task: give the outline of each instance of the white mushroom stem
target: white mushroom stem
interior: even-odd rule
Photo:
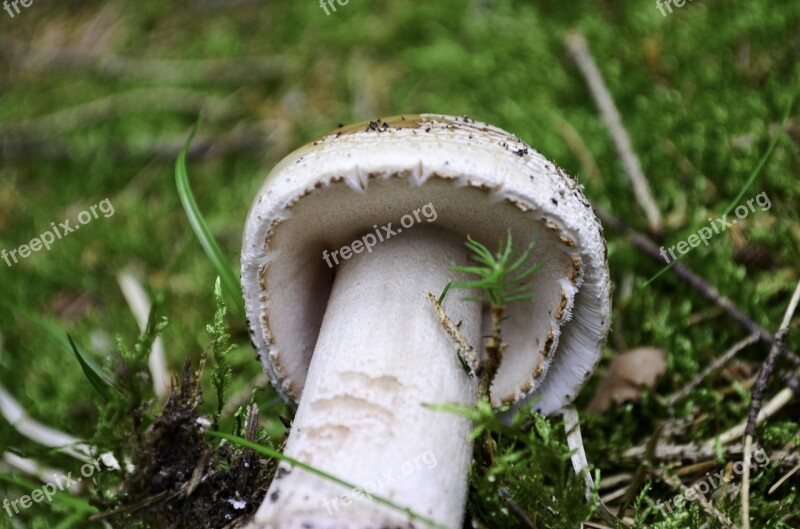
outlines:
[[[472,448],[467,439],[471,424],[461,416],[429,410],[422,403],[451,403],[474,404],[477,388],[457,359],[457,348],[445,333],[425,294],[438,293],[454,277],[450,264],[467,264],[467,252],[461,239],[437,230],[415,227],[339,264],[299,405],[284,453],[361,487],[363,491],[346,489],[300,469],[282,464],[251,527],[262,529],[312,529],[421,528],[427,526],[366,498],[363,492],[377,494],[448,527],[461,527],[467,491],[467,477]],[[453,322],[461,322],[460,333],[473,344],[479,344],[481,315],[479,303],[465,300],[463,292],[451,292],[444,305]]]

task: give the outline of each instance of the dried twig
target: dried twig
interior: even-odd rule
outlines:
[[[175,60],[161,59],[144,59],[125,57],[112,54],[99,55],[85,50],[65,47],[56,49],[31,45],[14,39],[0,37],[0,51],[22,67],[33,64],[42,69],[91,70],[98,74],[114,78],[161,84],[209,84],[230,83],[235,84],[260,82],[282,78],[290,71],[291,61],[284,57],[268,57],[225,59]]]
[[[221,413],[221,417],[227,417],[232,415],[242,406],[248,404],[253,393],[253,388],[264,387],[270,384],[268,376],[261,370],[251,381],[247,383],[245,387],[227,399]]]
[[[768,494],[772,494],[778,488],[787,480],[794,474],[800,471],[800,462],[789,471],[783,476],[769,489]]]
[[[730,361],[737,353],[746,347],[757,341],[759,337],[757,333],[754,333],[738,342],[722,355],[718,357],[712,362],[697,376],[680,390],[666,399],[666,405],[671,408],[676,402],[684,398],[707,377]]]
[[[621,473],[609,476],[605,476],[600,479],[598,486],[598,490],[605,490],[619,485],[625,483],[629,483],[633,477],[633,474],[626,472]]]
[[[764,421],[776,413],[786,405],[795,396],[791,388],[784,388],[762,407],[756,420],[756,424],[759,425]],[[704,443],[705,446],[716,446],[717,443],[724,445],[741,438],[744,434],[746,429],[747,422],[746,420],[724,432],[717,437],[709,440]]]
[[[756,421],[766,387],[769,381],[772,372],[784,349],[783,345],[788,333],[788,328],[792,317],[800,301],[800,280],[796,287],[786,311],[779,329],[775,337],[775,341],[767,358],[764,362],[761,369],[752,395],[745,434],[752,437],[755,433]]]
[[[582,168],[582,172],[586,174],[587,178],[591,181],[601,182],[602,176],[600,170],[592,153],[579,134],[571,124],[564,119],[557,124],[557,131],[577,158]]]
[[[155,504],[162,502],[166,502],[179,496],[181,491],[173,492],[166,490],[146,498],[135,504],[126,506],[110,511],[94,514],[88,517],[87,521],[101,521],[124,514],[134,513],[145,509]]]
[[[568,446],[572,452],[571,460],[576,475],[584,481],[584,494],[587,501],[591,501],[594,495],[595,487],[594,480],[589,469],[588,461],[585,452],[580,427],[580,420],[578,412],[574,406],[570,405],[563,408],[562,413]],[[629,527],[623,522],[610,511],[600,498],[600,504],[595,512],[600,518],[616,527]]]
[[[146,112],[190,113],[195,114],[202,112],[211,120],[216,120],[232,113],[235,105],[227,100],[200,91],[180,88],[138,88],[114,94],[21,122],[14,122],[3,125],[0,129],[0,136],[22,135],[33,137],[47,137],[68,132],[124,114]]]
[[[116,142],[105,142],[89,146],[83,145],[79,147],[58,138],[42,138],[23,135],[0,135],[0,157],[5,161],[12,159],[22,159],[27,160],[34,156],[38,158],[61,159],[76,159],[94,155],[101,150],[105,156],[124,160],[146,158],[173,161],[185,142],[185,137],[154,138],[143,145],[138,145]],[[224,135],[215,137],[195,138],[186,155],[191,158],[222,156],[241,152],[253,155],[263,155],[265,146],[269,146],[275,142],[271,137],[273,121],[240,128]]]
[[[236,493],[240,494],[244,492],[250,467],[252,463],[253,453],[252,449],[248,448],[243,448],[241,455],[240,466],[238,470],[239,474],[237,481]],[[253,401],[248,408],[246,423],[245,439],[251,442],[255,442],[258,427],[259,409],[257,404]]]
[[[564,425],[567,436],[567,444],[572,453],[571,459],[576,475],[584,481],[585,495],[586,499],[590,500],[594,493],[595,485],[589,467],[584,448],[580,427],[579,415],[574,406],[568,405],[561,411],[564,419]]]
[[[0,385],[0,413],[5,419],[19,434],[40,445],[57,449],[63,453],[84,462],[90,462],[95,451],[94,447],[84,443],[74,436],[47,426],[29,417],[26,411],[16,399]]]
[[[641,167],[639,160],[632,147],[630,139],[625,129],[620,116],[607,87],[588,47],[585,37],[580,32],[572,32],[566,36],[566,46],[585,79],[592,95],[611,134],[618,153],[631,183],[635,198],[646,214],[650,228],[651,233],[658,234],[662,231],[662,218]]]
[[[470,375],[478,380],[479,389],[478,394],[479,398],[489,398],[490,385],[495,372],[485,366],[486,362],[482,362],[477,352],[461,334],[457,327],[447,315],[440,303],[432,293],[428,293],[427,296],[436,312],[445,331],[458,346],[458,357]],[[494,441],[488,432],[484,437],[484,444],[487,455],[492,465],[495,465],[494,448]],[[498,327],[493,329],[493,335],[498,337],[498,344],[503,344],[499,340],[499,318],[496,322]]]
[[[536,529],[536,525],[532,522],[526,512],[517,504],[513,500],[508,492],[505,488],[500,488],[497,493],[499,498],[505,503],[509,510],[521,524],[521,526],[527,529]]]
[[[624,510],[630,502],[635,498],[637,493],[646,480],[646,474],[650,465],[644,463],[636,471],[631,482],[628,486],[626,492],[623,497],[619,509]],[[659,422],[645,445],[644,460],[648,462],[652,462],[654,453],[659,440],[661,438],[664,428],[664,422]]]
[[[481,373],[481,364],[477,353],[475,350],[460,333],[457,327],[447,315],[442,307],[432,293],[428,293],[427,297],[430,301],[440,320],[443,328],[459,348],[459,357],[469,369],[471,375],[475,377],[480,377]]]
[[[686,283],[715,304],[749,333],[758,333],[759,340],[771,346],[775,343],[775,336],[765,328],[746,315],[728,299],[720,294],[716,288],[709,284],[684,264],[674,260],[670,270]],[[659,247],[648,237],[630,228],[621,220],[599,208],[595,207],[595,212],[603,224],[628,237],[630,241],[634,246],[657,262],[663,265],[664,261],[659,251]]]
[[[20,472],[35,477],[42,482],[49,482],[59,476],[65,475],[64,471],[60,469],[51,467],[46,467],[36,460],[22,457],[10,451],[6,451],[0,454],[0,460],[16,472]],[[80,491],[81,487],[79,483],[75,483],[67,485],[67,489],[75,495]]]
[[[726,445],[719,448],[713,444],[666,444],[660,443],[655,448],[651,457],[653,461],[681,461],[692,462],[715,460],[719,450],[725,459],[736,457],[743,453],[744,447],[742,443]],[[781,466],[787,467],[800,463],[800,452],[792,451],[773,451],[768,454],[770,461],[779,462]],[[639,462],[647,458],[645,446],[636,446],[625,451],[622,455],[623,460]]]
[[[717,520],[721,525],[727,529],[737,529],[737,526],[732,522],[728,516],[717,509],[706,499],[700,494],[687,487],[677,478],[670,475],[660,468],[651,468],[650,470],[653,475],[676,491],[681,493],[688,498],[687,493],[696,496],[697,501],[706,512]]]
[[[743,529],[750,529],[749,510],[749,494],[750,460],[752,453],[753,439],[755,435],[757,417],[761,408],[763,396],[775,366],[780,358],[783,351],[783,345],[787,335],[790,322],[800,300],[800,282],[798,282],[775,338],[775,342],[772,347],[760,370],[757,381],[752,394],[745,431],[744,470],[742,481],[741,494]]]

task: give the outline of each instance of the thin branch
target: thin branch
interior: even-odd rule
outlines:
[[[236,493],[243,493],[245,490],[249,470],[251,466],[253,455],[253,451],[248,448],[243,448],[238,471],[239,475],[237,482]],[[246,421],[245,439],[251,442],[255,442],[259,424],[259,407],[254,401],[248,408],[248,413]]]
[[[82,442],[77,438],[71,435],[52,428],[40,423],[29,417],[26,411],[16,399],[2,387],[0,387],[0,413],[11,426],[21,435],[43,446],[55,448],[67,455],[85,462],[90,462],[94,451],[93,447]]]
[[[195,90],[176,88],[138,88],[114,94],[24,121],[8,123],[0,127],[0,135],[6,136],[23,134],[32,137],[47,137],[68,132],[125,114],[145,112],[156,112],[185,113],[196,114],[202,112],[211,120],[219,119],[232,113],[235,105],[227,100]]]
[[[238,392],[227,399],[221,413],[221,417],[226,417],[231,416],[242,406],[248,404],[255,388],[268,386],[270,383],[268,376],[262,371],[261,371]]]
[[[571,124],[564,119],[557,124],[557,132],[560,134],[577,158],[582,167],[582,170],[590,180],[600,181],[602,178],[598,165],[593,155],[581,137]]]
[[[524,529],[536,529],[536,525],[531,521],[524,509],[514,502],[505,488],[500,488],[497,493],[499,498],[504,502],[510,511],[521,524]]]
[[[49,482],[59,476],[63,476],[65,473],[62,469],[45,467],[37,460],[22,457],[10,451],[2,452],[1,458],[3,462],[14,470],[34,477],[43,482]],[[73,493],[79,492],[80,486],[77,482],[67,486],[68,490]]]
[[[572,453],[571,459],[576,475],[584,481],[585,496],[587,500],[591,500],[594,493],[595,485],[589,469],[581,434],[579,415],[574,406],[570,405],[561,410],[564,420],[564,425],[567,436],[567,444]]]
[[[632,186],[633,193],[638,203],[644,211],[649,223],[651,233],[657,234],[661,233],[663,221],[651,190],[642,170],[639,160],[633,149],[630,138],[622,122],[620,115],[598,68],[592,56],[585,38],[581,33],[576,31],[566,35],[566,47],[586,80],[589,89],[611,134],[616,148]]]
[[[696,491],[685,486],[679,479],[672,476],[660,468],[651,468],[650,470],[654,476],[672,488],[677,492],[681,492],[686,498],[688,493],[697,497],[697,501],[706,512],[717,520],[721,525],[727,529],[738,529],[736,525],[732,522],[728,516],[717,509],[701,494],[696,494]]]
[[[758,341],[759,337],[758,333],[754,333],[738,342],[722,355],[718,357],[712,362],[697,376],[680,390],[668,398],[665,403],[668,407],[672,408],[676,402],[684,398],[706,378],[726,364],[739,352],[746,347]]]
[[[789,471],[783,476],[768,490],[768,494],[772,494],[776,490],[786,481],[794,474],[800,471],[800,462]]]
[[[652,460],[657,462],[676,461],[684,461],[692,463],[703,461],[715,460],[718,454],[718,448],[713,444],[667,444],[659,443],[652,454]],[[791,466],[800,462],[800,453],[795,451],[775,451],[768,454],[770,461],[780,462],[781,467]],[[636,446],[625,451],[621,456],[624,461],[640,462],[647,458],[645,446]],[[724,445],[720,449],[722,458],[729,459],[738,456],[743,453],[744,447],[741,443]]]
[[[571,459],[576,475],[584,481],[584,494],[587,502],[591,502],[595,489],[595,483],[590,471],[585,451],[580,428],[580,418],[577,410],[572,404],[562,410],[565,431],[567,435],[567,444],[572,453]],[[600,504],[594,513],[606,522],[618,527],[630,527],[611,512],[602,500],[598,498]]]
[[[780,358],[784,349],[783,345],[788,333],[788,328],[793,315],[800,301],[800,282],[799,280],[783,318],[781,325],[775,337],[775,341],[767,358],[764,362],[761,369],[752,395],[745,434],[749,436],[755,436],[756,421],[766,387],[776,364]]]
[[[776,413],[792,400],[794,393],[792,389],[788,388],[784,388],[762,407],[756,420],[756,425],[759,425]],[[711,439],[705,442],[705,446],[715,447],[718,443],[722,445],[727,444],[742,437],[746,429],[747,421],[742,421],[741,423],[721,434],[717,438]]]
[[[58,138],[44,138],[9,135],[0,135],[0,159],[4,160],[40,158],[73,160],[95,155],[101,151],[104,156],[124,160],[138,159],[143,158],[174,161],[185,142],[185,137],[170,137],[149,139],[138,144],[114,142],[100,142],[89,145],[83,144],[78,145]],[[235,153],[243,153],[255,156],[262,156],[265,149],[276,142],[271,136],[275,131],[271,129],[272,121],[241,128],[220,136],[195,139],[187,152],[188,158],[217,157],[225,156]]]
[[[447,315],[442,307],[432,293],[428,293],[427,297],[430,301],[440,320],[442,327],[458,347],[459,351],[458,353],[459,357],[468,368],[471,375],[475,377],[480,377],[481,373],[481,364],[477,353],[474,349],[461,334],[457,327]]]
[[[254,83],[283,78],[291,71],[291,61],[285,57],[262,57],[227,59],[201,59],[191,60],[145,59],[125,57],[112,54],[96,54],[80,48],[50,48],[31,45],[14,39],[0,37],[0,52],[8,56],[23,68],[33,64],[38,68],[44,70],[58,69],[73,72],[77,70],[91,70],[100,75],[115,78],[162,84],[210,84],[229,83],[233,84]]]
[[[748,412],[748,417],[745,432],[744,470],[741,491],[741,498],[743,529],[750,529],[749,490],[750,466],[750,459],[752,455],[752,447],[756,429],[756,422],[761,406],[764,394],[774,368],[782,355],[784,343],[787,335],[790,322],[800,300],[800,281],[799,281],[788,306],[779,329],[776,335],[776,340],[763,364],[753,391]]]
[[[769,331],[746,315],[728,299],[720,294],[717,289],[708,283],[681,262],[675,261],[670,270],[681,279],[705,297],[714,303],[731,318],[749,333],[757,333],[760,341],[772,346],[775,342],[775,336]],[[613,229],[622,235],[627,236],[632,244],[638,249],[658,263],[663,264],[664,262],[657,245],[648,237],[630,228],[621,220],[595,206],[595,212],[604,225]]]

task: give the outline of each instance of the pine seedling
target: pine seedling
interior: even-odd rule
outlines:
[[[225,402],[224,398],[226,390],[232,380],[232,370],[229,358],[230,354],[236,346],[228,343],[230,336],[227,331],[228,327],[224,320],[227,312],[227,307],[222,296],[220,277],[217,277],[214,289],[214,297],[216,309],[213,323],[206,326],[206,331],[213,336],[210,347],[215,364],[211,379],[217,396],[217,410],[214,416],[213,427],[216,431]]]
[[[480,374],[480,397],[488,397],[489,389],[502,359],[502,354],[507,345],[501,340],[501,326],[505,308],[512,303],[532,300],[533,294],[529,282],[532,276],[539,268],[539,264],[527,264],[535,244],[534,239],[519,256],[515,256],[512,245],[512,237],[509,230],[505,243],[501,240],[498,246],[498,250],[495,255],[484,245],[468,236],[466,246],[473,252],[472,258],[479,266],[452,266],[451,270],[478,276],[476,280],[452,282],[446,286],[438,301],[440,306],[449,288],[481,290],[481,294],[467,299],[489,303],[492,331],[486,346],[487,358],[484,365],[478,370]]]

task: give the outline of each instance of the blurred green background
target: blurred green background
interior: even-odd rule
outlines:
[[[796,107],[782,129],[780,119],[797,87],[800,46],[800,2],[789,0],[695,0],[663,17],[653,1],[449,0],[399,2],[354,0],[327,16],[315,0],[66,1],[55,4],[36,0],[13,18],[0,10],[0,248],[15,249],[56,224],[109,197],[115,211],[11,267],[0,261],[0,384],[38,421],[82,438],[91,438],[97,421],[96,396],[76,361],[44,327],[72,334],[101,366],[116,354],[115,337],[132,344],[140,331],[117,281],[123,271],[138,279],[171,322],[162,336],[169,369],[178,373],[186,357],[197,360],[210,341],[204,326],[214,315],[212,291],[216,273],[191,230],[176,192],[173,170],[176,154],[199,113],[207,115],[190,152],[189,171],[196,200],[231,266],[238,271],[241,232],[249,205],[266,172],[289,151],[344,123],[423,111],[468,116],[513,132],[580,180],[590,201],[642,231],[647,228],[604,123],[563,43],[567,30],[581,29],[617,104],[665,222],[664,243],[674,244],[718,216],[739,192],[775,133],[782,135],[776,150],[744,198],[766,191],[773,205],[691,253],[684,261],[763,326],[775,331],[799,276],[800,126]],[[643,283],[660,268],[607,228],[611,271],[615,284],[614,321],[606,356],[643,344],[665,349],[668,371],[641,403],[615,407],[583,426],[590,461],[605,473],[620,470],[613,456],[648,439],[656,422],[670,414],[652,395],[674,392],[745,333],[684,283],[668,273],[646,287]],[[697,418],[685,441],[707,439],[744,419],[750,391],[738,381],[711,378],[679,405],[677,415]],[[233,393],[243,392],[260,372],[240,314],[228,318],[235,344]],[[0,447],[52,465],[70,465],[62,456],[31,443],[0,417]],[[798,439],[796,400],[764,427],[765,440],[776,448]],[[60,516],[39,505],[13,521],[21,527],[54,527]],[[780,507],[758,504],[761,527],[799,527],[797,514],[786,522]],[[755,345],[742,354],[743,381],[752,377],[766,351]],[[266,390],[256,397],[266,414],[290,413]],[[797,480],[779,498],[797,510]],[[583,409],[601,375],[597,375],[577,402]],[[693,513],[678,527],[701,526]],[[795,332],[788,343],[796,351],[800,340]]]

